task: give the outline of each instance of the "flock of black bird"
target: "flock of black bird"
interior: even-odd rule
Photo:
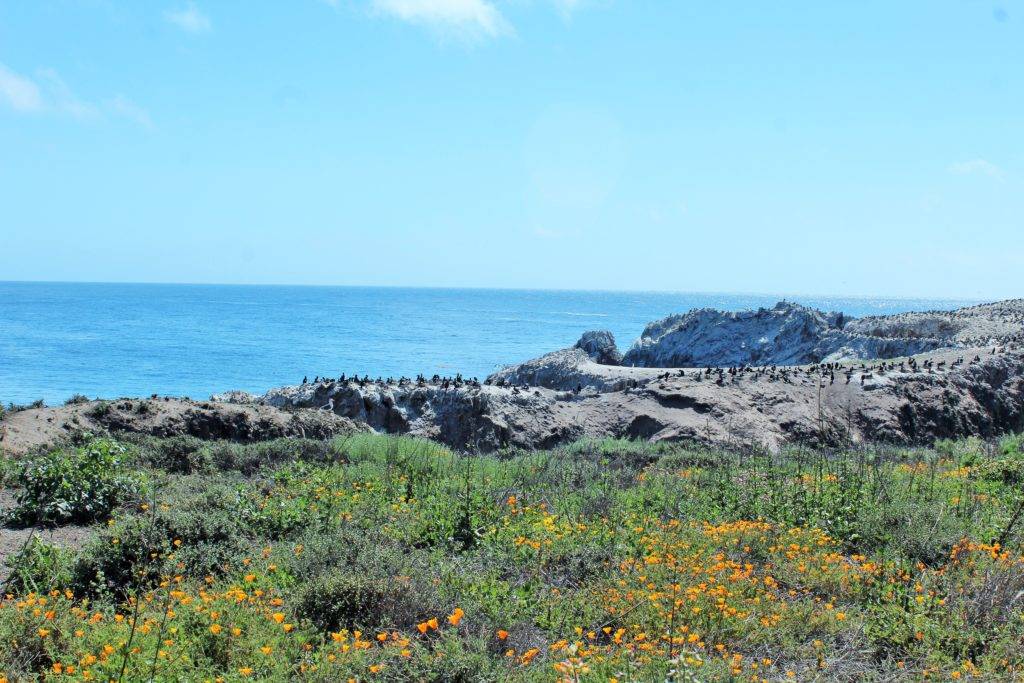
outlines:
[[[357,373],[349,377],[344,372],[337,378],[315,376],[311,383],[306,375],[302,380],[302,385],[314,384],[328,386],[333,383],[348,384],[356,384],[361,388],[371,385],[382,386],[396,386],[400,387],[411,386],[424,387],[428,385],[441,385],[442,389],[455,388],[460,388],[464,386],[479,387],[482,383],[475,377],[464,379],[461,373],[451,377],[442,376],[437,374],[428,379],[425,375],[419,374],[413,379],[403,376],[396,380],[392,377],[371,379],[367,374],[361,377]]]
[[[764,378],[771,382],[781,381],[792,385],[794,379],[805,378],[828,381],[829,385],[835,384],[837,372],[844,377],[848,386],[859,373],[859,383],[863,387],[867,380],[874,379],[876,375],[883,376],[891,372],[923,372],[931,374],[964,365],[966,360],[961,356],[950,362],[943,360],[937,362],[927,358],[920,362],[912,357],[905,360],[845,365],[839,362],[814,364],[805,366],[756,366],[744,365],[725,368],[712,367],[692,369],[690,375],[698,381],[713,380],[720,387],[728,382],[735,383],[744,378],[749,378],[755,381]],[[673,372],[665,372],[653,381],[667,381],[673,376]],[[981,355],[977,353],[970,362],[971,366],[981,361]],[[687,376],[685,370],[681,369],[674,374],[679,377]],[[989,355],[997,355],[999,348],[992,348]]]
[[[720,386],[747,378],[756,381],[763,380],[793,384],[794,380],[811,379],[831,385],[836,382],[837,374],[844,378],[844,384],[848,385],[857,377],[861,386],[876,376],[883,376],[891,372],[925,372],[929,374],[940,373],[968,362],[961,356],[952,361],[925,359],[919,362],[913,357],[898,361],[885,361],[845,365],[839,362],[814,364],[805,366],[759,366],[743,365],[723,368],[717,367],[669,370],[648,381],[663,382],[675,377],[691,377],[698,381],[711,381]],[[450,377],[435,374],[429,378],[421,374],[413,378],[403,376],[396,379],[392,377],[371,379],[368,375],[347,375],[343,373],[337,378],[315,376],[311,383],[307,376],[302,378],[302,385],[315,384],[327,389],[332,383],[355,384],[362,388],[369,386],[425,387],[438,385],[443,390],[483,386],[476,377],[465,378],[460,374]],[[519,385],[507,383],[504,379],[498,379],[494,386],[511,388],[513,394],[530,391],[531,387],[526,384]],[[623,381],[623,389],[638,388],[641,382],[635,378]],[[969,361],[971,365],[981,362],[981,355],[976,355]],[[582,384],[577,384],[572,393],[579,394],[584,390]],[[1000,350],[993,347],[989,353],[995,356]]]

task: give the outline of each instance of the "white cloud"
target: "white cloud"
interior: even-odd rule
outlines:
[[[474,39],[494,37],[511,31],[511,27],[496,6],[488,0],[373,0],[373,7],[378,11],[411,23],[423,25],[446,35],[452,34],[465,39]]]
[[[594,4],[592,0],[366,0],[373,11],[428,28],[443,37],[451,36],[465,40],[475,41],[515,33],[515,29],[499,9],[501,5],[517,7],[553,7],[566,21],[582,7]],[[320,0],[325,4],[337,9],[341,6],[341,0]]]
[[[203,13],[198,8],[193,2],[188,2],[183,8],[176,10],[168,10],[164,15],[166,20],[184,31],[195,34],[207,32],[212,29],[212,24],[209,18]]]
[[[41,68],[37,70],[35,79],[20,75],[0,63],[0,102],[17,112],[33,114],[49,113],[62,115],[85,121],[103,120],[108,116],[125,118],[147,129],[153,129],[154,125],[147,111],[122,95],[117,95],[101,103],[88,102],[77,97],[57,71],[51,68]]]
[[[14,110],[24,112],[40,111],[43,107],[42,97],[39,88],[33,81],[14,72],[0,62],[0,100]]]
[[[42,83],[42,89],[46,94],[49,108],[69,115],[79,119],[95,119],[101,117],[98,108],[94,105],[78,99],[65,82],[54,69],[47,68],[37,70],[38,76]]]
[[[974,159],[968,161],[951,164],[948,168],[949,172],[960,175],[984,175],[999,181],[1004,180],[1004,172],[1000,167],[984,159]]]
[[[118,94],[106,102],[105,107],[111,113],[128,119],[149,130],[156,129],[149,114],[146,110],[122,95]]]

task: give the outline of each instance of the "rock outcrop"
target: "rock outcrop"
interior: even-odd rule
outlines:
[[[942,312],[913,313],[853,319],[841,313],[825,312],[788,302],[781,302],[772,308],[753,311],[725,312],[709,309],[699,309],[651,323],[625,355],[621,364],[642,367],[689,367],[763,365],[797,365],[811,363],[895,358],[937,350],[1019,340],[1024,324],[1024,299]]]
[[[585,333],[576,343],[575,348],[581,349],[594,361],[599,364],[616,366],[622,364],[622,356],[618,350],[613,334],[608,331],[591,331]]]
[[[625,388],[628,384],[623,380],[631,374],[618,366],[621,359],[612,334],[606,331],[586,332],[574,346],[546,354],[538,358],[500,370],[487,378],[486,383],[497,386],[541,387],[565,391],[578,391],[589,388],[599,391],[611,391]]]
[[[855,358],[886,358],[908,355],[941,348],[942,340],[928,337],[893,339],[852,334],[845,330],[848,320],[842,313],[827,313],[793,303],[781,302],[771,309],[762,308],[755,311],[724,312],[712,309],[698,309],[682,315],[673,315],[649,324],[622,360],[625,365],[645,367],[690,367],[760,365],[794,365]]]
[[[458,449],[487,451],[506,447],[545,448],[584,437],[622,437],[658,440],[691,440],[710,443],[759,444],[774,450],[790,443],[835,445],[870,441],[900,444],[927,444],[938,438],[976,435],[987,437],[1024,428],[1024,350],[941,351],[896,361],[769,368],[674,370],[599,365],[579,349],[569,349],[557,358],[575,357],[576,383],[591,382],[583,391],[513,385],[441,382],[326,382],[274,389],[259,401],[286,410],[319,407],[384,432],[425,436]],[[573,382],[573,375],[558,375],[561,382]]]
[[[386,432],[425,436],[461,449],[488,450],[510,446],[540,448],[586,436],[755,442],[774,449],[791,442],[836,443],[863,441],[925,444],[936,438],[973,435],[992,436],[1005,431],[1024,429],[1024,353],[1018,345],[1024,325],[1024,300],[947,311],[856,319],[784,302],[769,309],[736,313],[700,310],[652,323],[620,364],[613,336],[607,332],[587,333],[573,346],[494,373],[483,385],[458,381],[324,382],[272,390],[258,402],[285,409],[319,407]],[[1000,349],[964,347],[978,340],[1000,344]]]
[[[1024,343],[1024,299],[1015,299],[945,311],[912,312],[882,316],[872,316],[851,320],[844,329],[851,334],[885,338],[908,339],[929,337],[942,340],[949,347],[976,347]]]

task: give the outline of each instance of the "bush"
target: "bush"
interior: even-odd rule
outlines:
[[[143,488],[143,480],[126,466],[127,448],[123,445],[110,439],[99,439],[72,450],[59,449],[30,459],[24,462],[15,482],[20,489],[17,495],[18,507],[11,513],[12,521],[23,524],[42,523],[89,523],[108,516],[115,507],[140,495]]]
[[[86,546],[75,563],[73,580],[76,592],[93,595],[105,592],[119,593],[137,583],[148,585],[156,581],[164,570],[178,575],[197,578],[222,574],[241,559],[247,547],[247,541],[237,517],[232,511],[233,491],[224,487],[214,487],[191,498],[178,500],[146,515],[133,515],[117,521]]]
[[[226,441],[213,444],[210,448],[209,458],[212,465],[219,471],[235,470],[247,475],[293,462],[309,462],[322,463],[334,461],[338,458],[336,449],[328,442],[309,439],[281,438],[265,442],[250,444],[240,444]]]
[[[211,459],[209,449],[206,443],[195,437],[186,435],[174,437],[158,441],[149,448],[142,450],[150,465],[171,473],[186,474],[200,473],[209,471],[211,467]]]
[[[999,443],[1000,452],[1004,455],[1024,455],[1024,433],[1018,434],[1010,434],[1003,438]]]
[[[14,413],[31,409],[37,409],[45,407],[45,403],[41,398],[28,404],[14,404],[13,402],[9,402],[5,411],[0,405],[0,417],[5,413]]]
[[[39,594],[45,594],[53,590],[61,590],[67,588],[71,583],[74,552],[45,542],[34,536],[19,552],[6,560],[6,564],[12,571],[7,580],[6,590],[15,593],[33,592]]]
[[[336,439],[334,444],[338,452],[344,455],[349,464],[372,463],[384,466],[400,467],[412,476],[435,476],[442,473],[450,472],[456,458],[452,451],[443,445],[425,439],[402,436],[361,433]]]
[[[89,401],[88,397],[82,394],[77,393],[74,394],[65,401],[64,405],[68,406],[73,405],[88,403]]]
[[[965,439],[958,440],[948,439],[942,439],[935,442],[934,449],[939,455],[947,457],[963,466],[972,466],[983,456],[985,449],[985,443],[976,437],[972,437]]]
[[[411,628],[427,614],[435,613],[442,608],[436,581],[438,565],[429,553],[405,547],[373,531],[363,532],[356,529],[321,529],[312,529],[298,540],[302,553],[289,553],[283,564],[288,574],[303,583],[295,592],[294,607],[297,614],[308,619],[321,630]]]
[[[313,623],[320,631],[336,631],[342,628],[351,629],[374,629],[391,626],[385,622],[385,616],[388,611],[388,604],[400,597],[394,587],[375,578],[347,573],[342,569],[305,583],[297,592],[295,600],[295,610],[297,614]]]

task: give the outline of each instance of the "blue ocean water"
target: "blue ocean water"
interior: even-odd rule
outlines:
[[[26,403],[40,398],[53,405],[76,393],[107,398],[155,394],[206,398],[212,393],[236,388],[256,392],[317,375],[413,376],[419,372],[483,377],[499,367],[571,345],[587,329],[611,329],[623,351],[639,336],[646,323],[672,313],[707,306],[730,310],[770,306],[783,297],[755,295],[578,291],[268,286],[42,283],[0,283],[0,402]],[[784,297],[804,304],[857,316],[914,310],[955,308],[972,302],[895,299]]]

